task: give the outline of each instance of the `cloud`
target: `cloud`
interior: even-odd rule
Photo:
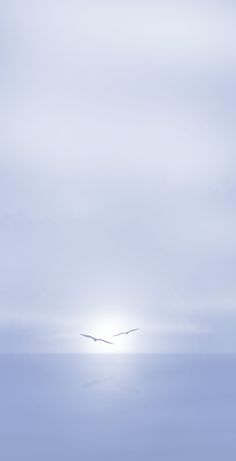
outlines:
[[[94,306],[109,305],[145,313],[144,323],[148,326],[151,318],[156,323],[175,325],[198,324],[196,313],[234,309],[236,296],[234,284],[236,232],[234,213],[235,179],[234,101],[235,83],[235,6],[230,2],[220,6],[210,1],[196,5],[178,5],[173,2],[160,3],[104,2],[90,2],[80,6],[72,2],[46,3],[12,2],[5,5],[1,21],[3,39],[1,49],[3,71],[0,78],[2,103],[0,115],[2,122],[1,145],[0,194],[1,254],[0,287],[1,318],[11,322],[22,318],[24,322],[52,324],[93,313]],[[212,323],[205,318],[203,329]]]

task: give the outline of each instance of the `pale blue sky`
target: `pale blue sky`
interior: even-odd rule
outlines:
[[[235,207],[236,185],[235,130],[236,34],[236,6],[234,2],[106,1],[10,1],[1,1],[0,90],[1,101],[0,170],[0,319],[1,351],[87,351],[78,336],[81,330],[96,330],[97,319],[118,318],[123,327],[141,326],[142,334],[134,339],[130,351],[153,352],[163,351],[208,352],[236,351],[236,341],[233,329],[236,315],[236,222]]]

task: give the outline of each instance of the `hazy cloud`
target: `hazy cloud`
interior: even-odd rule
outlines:
[[[233,2],[201,2],[189,5],[176,2],[64,2],[17,2],[12,0],[3,4],[1,19],[1,61],[0,92],[2,101],[0,115],[2,127],[0,169],[0,321],[2,325],[17,324],[32,325],[32,333],[39,324],[51,325],[53,341],[55,328],[68,339],[57,345],[59,350],[71,348],[67,324],[86,325],[88,320],[109,305],[110,312],[125,311],[131,320],[139,319],[148,335],[141,342],[143,349],[153,352],[160,349],[160,343],[147,339],[151,327],[160,335],[160,325],[165,325],[165,350],[174,349],[185,331],[190,345],[190,338],[211,332],[212,341],[209,350],[235,350],[236,344],[232,336],[226,341],[235,309],[236,296],[234,275],[236,267],[235,176],[235,26],[236,10]],[[14,349],[18,334],[10,335],[12,343],[6,340],[7,329],[0,350]],[[222,315],[224,325],[215,321],[215,315]]]

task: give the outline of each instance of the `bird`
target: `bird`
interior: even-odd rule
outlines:
[[[128,335],[128,334],[136,331],[140,329],[138,328],[133,328],[135,329],[131,329],[127,331],[121,332],[117,334],[113,335],[113,337],[117,337],[122,335],[126,335],[124,334]]]
[[[103,342],[107,344],[112,344],[114,343],[101,338],[97,338],[93,336],[85,334],[79,334],[82,336],[86,338],[92,339],[95,343],[96,342],[98,341]]]

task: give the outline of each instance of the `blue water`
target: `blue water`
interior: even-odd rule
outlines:
[[[0,356],[0,460],[5,461],[67,461],[107,460],[112,461],[134,460],[151,461],[163,460],[188,461],[202,460],[236,461],[236,356],[181,356],[147,355],[72,355],[10,356]]]

